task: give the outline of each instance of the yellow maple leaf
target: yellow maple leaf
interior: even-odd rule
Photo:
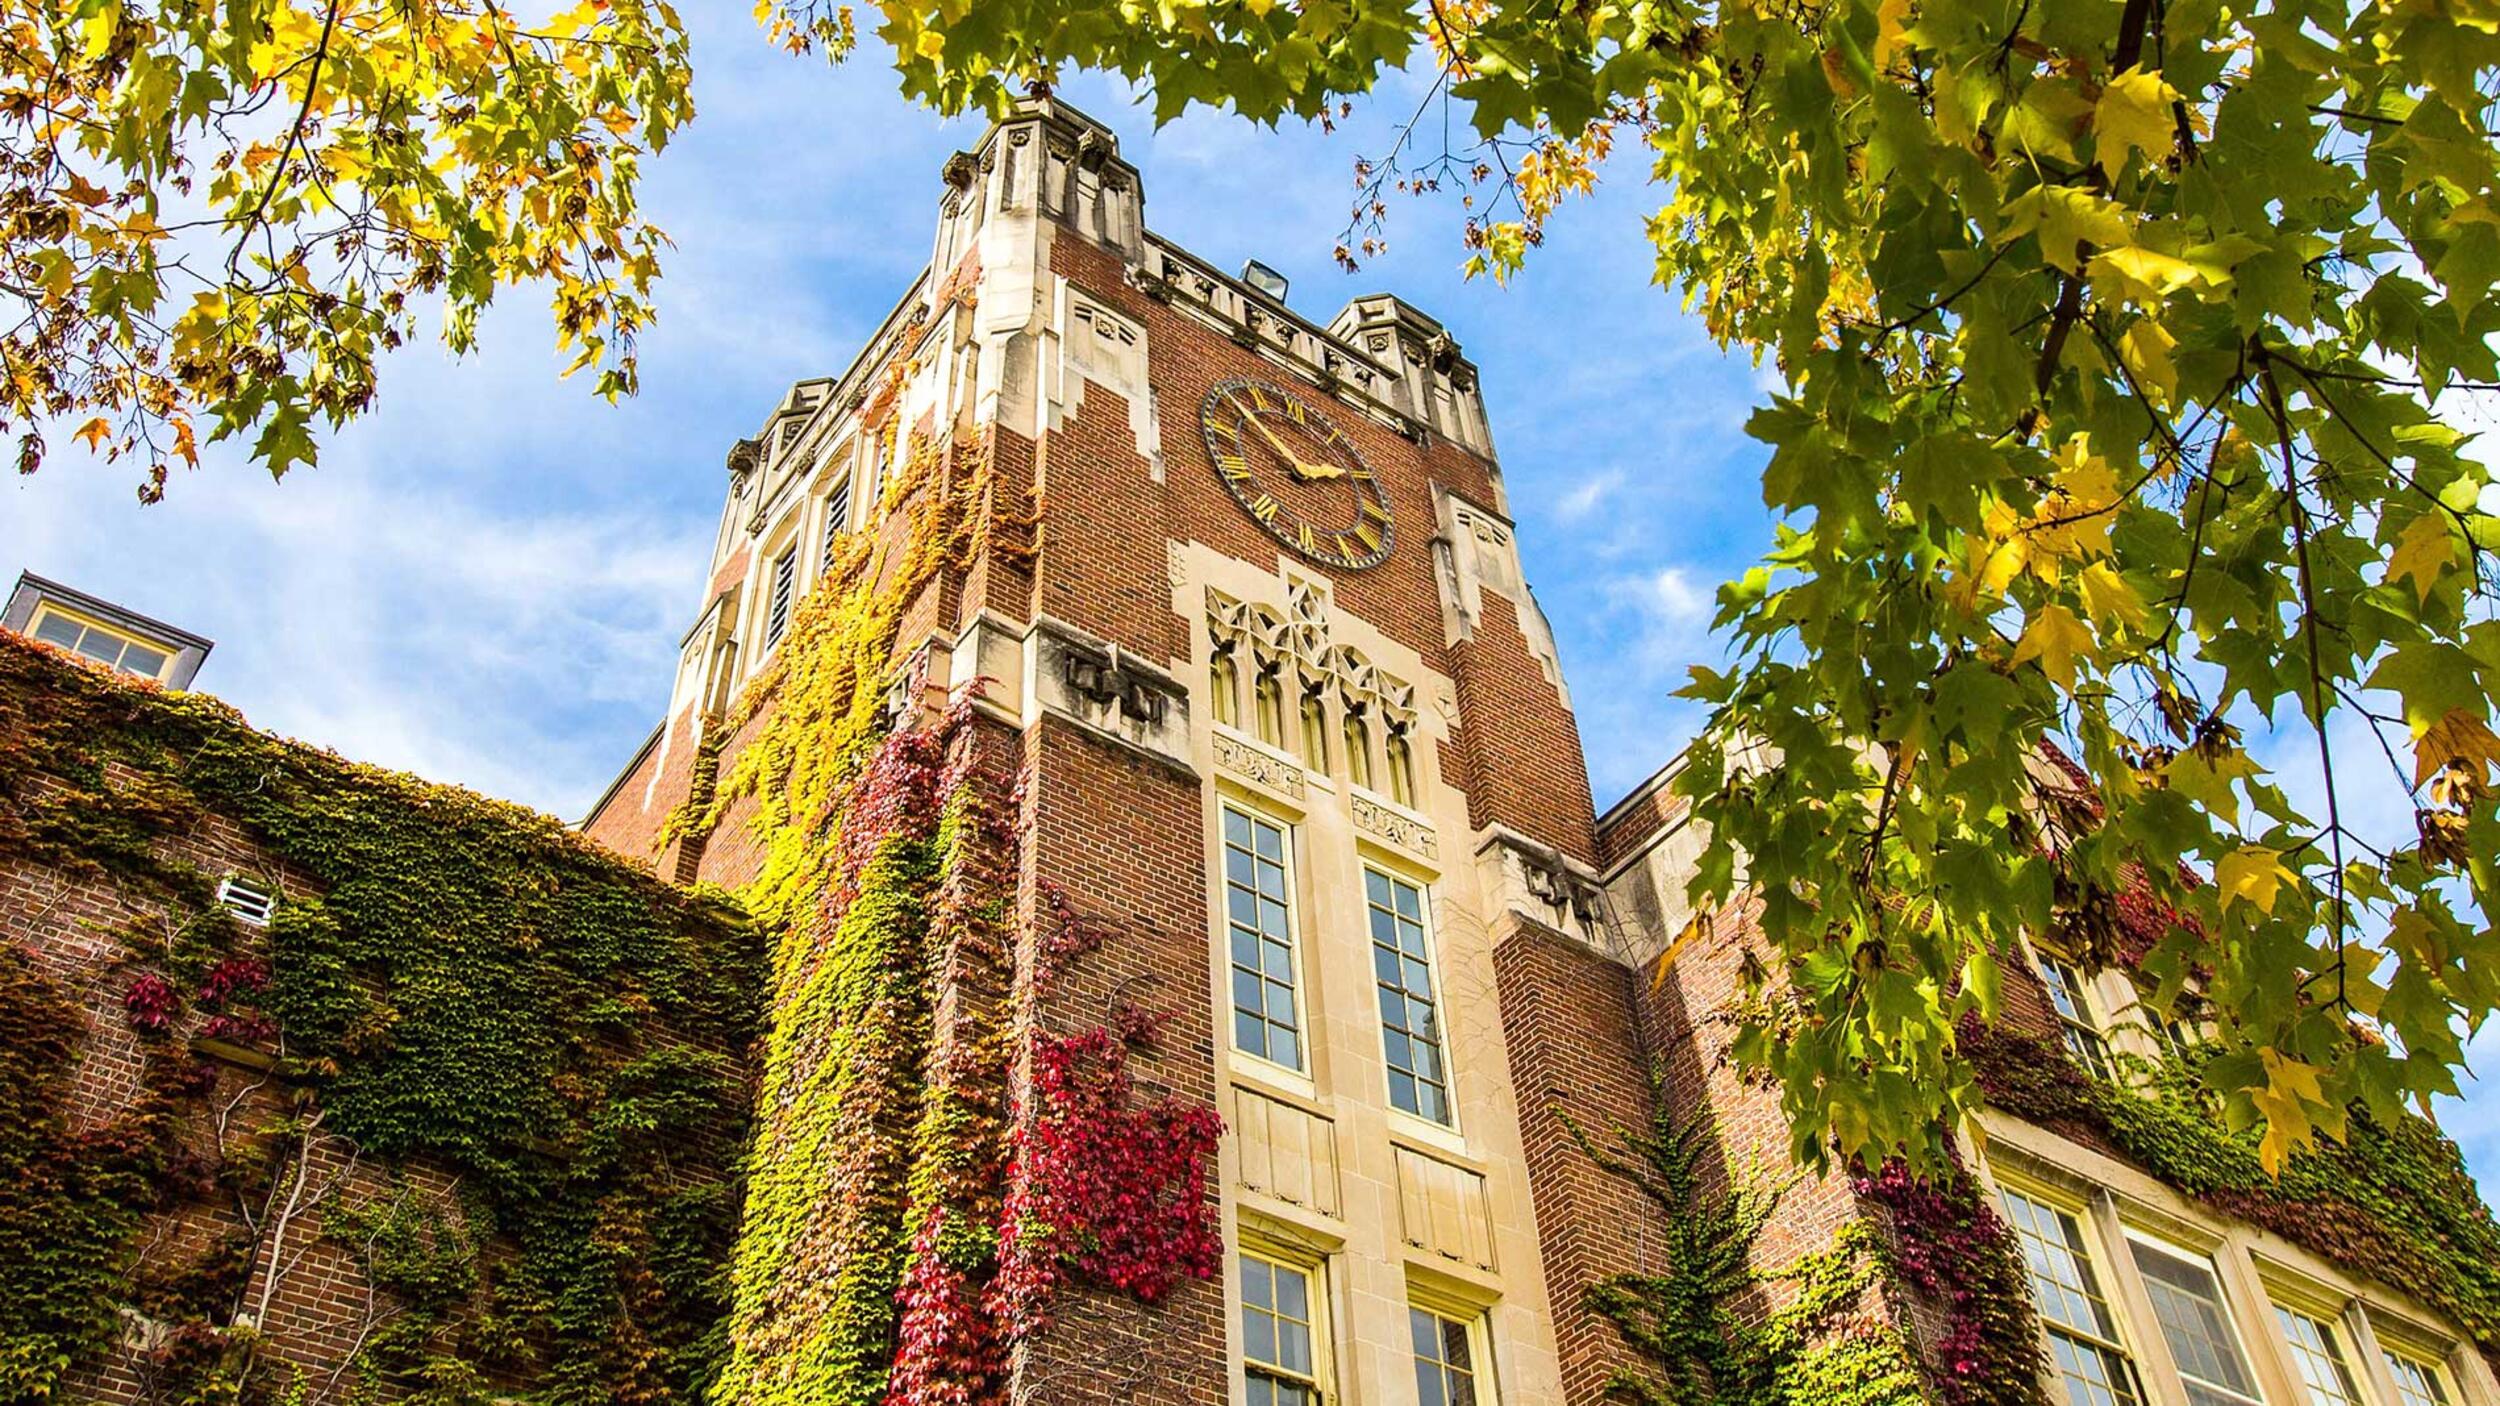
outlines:
[[[2124,208],[2095,192],[2081,187],[2042,185],[2023,192],[2003,207],[2009,222],[2004,236],[2010,240],[2037,230],[2043,258],[2068,273],[2080,272],[2082,256],[2079,246],[2103,247],[2126,242],[2129,234]]]
[[[1877,31],[1872,53],[1873,65],[1879,73],[1888,71],[1894,59],[1905,49],[1904,34],[1912,18],[1912,0],[1880,0],[1877,9]]]
[[[2106,627],[2114,622],[2130,629],[2142,627],[2148,617],[2147,609],[2135,589],[2106,562],[2095,562],[2083,570],[2078,581],[2086,613],[2096,626]]]
[[[2017,666],[2037,659],[2044,674],[2068,692],[2072,692],[2076,675],[2076,657],[2092,658],[2095,648],[2092,632],[2063,604],[2051,604],[2034,613],[2019,640],[2011,663]]]
[[[2132,150],[2143,150],[2155,164],[2168,158],[2176,147],[2174,103],[2180,95],[2156,72],[2137,66],[2111,80],[2103,89],[2094,111],[2095,159],[2108,179],[2116,180]]]
[[[2387,581],[2411,580],[2421,601],[2425,603],[2440,574],[2452,564],[2454,554],[2452,540],[2444,516],[2436,511],[2426,511],[2415,517],[2402,532],[2389,559]]]
[[[85,443],[91,452],[98,450],[112,428],[104,416],[96,416],[84,423],[75,433],[74,437]]]
[[[2248,845],[2221,858],[2216,864],[2215,881],[2225,910],[2235,902],[2246,902],[2270,916],[2280,888],[2294,877],[2281,862],[2279,851],[2264,846]]]
[[[2091,276],[2096,290],[2105,296],[2139,304],[2153,304],[2188,286],[2206,280],[2204,271],[2185,260],[2138,245],[2128,244],[2097,251],[2091,262]]]
[[[2415,742],[2417,770],[2416,786],[2422,785],[2451,763],[2473,767],[2477,770],[2500,764],[2500,741],[2480,716],[2461,708],[2451,708],[2444,716],[2424,729]]]
[[[2312,1105],[2323,1107],[2325,1103],[2319,1068],[2263,1047],[2259,1052],[2267,1083],[2251,1092],[2251,1099],[2268,1122],[2259,1147],[2260,1161],[2270,1176],[2279,1176],[2282,1163],[2291,1151],[2309,1145],[2313,1139]]]
[[[2135,382],[2157,409],[2166,409],[2176,398],[2177,374],[2172,355],[2177,341],[2162,325],[2149,319],[2142,319],[2131,325],[2119,339],[2120,353]]]

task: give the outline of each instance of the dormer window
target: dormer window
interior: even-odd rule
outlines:
[[[70,614],[48,604],[38,608],[31,633],[38,639],[119,671],[150,680],[161,680],[172,657],[170,653],[108,626]]]
[[[209,640],[137,614],[116,604],[27,573],[21,575],[0,613],[0,628],[9,628],[114,672],[176,688],[187,688],[212,645]]]

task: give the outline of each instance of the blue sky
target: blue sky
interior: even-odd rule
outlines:
[[[978,137],[975,122],[943,123],[901,100],[873,54],[841,71],[769,52],[738,6],[694,6],[699,121],[647,169],[646,208],[675,238],[638,399],[611,407],[558,379],[543,300],[512,294],[487,320],[481,353],[461,362],[422,342],[387,363],[378,413],[323,441],[323,463],[275,485],[223,445],[153,509],[135,503],[135,474],[61,448],[41,474],[0,487],[0,572],[34,569],[217,639],[201,682],[268,728],[577,818],[654,723],[669,691],[676,642],[695,608],[724,484],[723,455],[800,377],[838,373],[927,257],[944,156]],[[1080,79],[1062,94],[1113,126],[1144,177],[1149,225],[1227,269],[1255,256],[1293,279],[1292,304],[1321,321],[1359,291],[1390,289],[1443,319],[1480,367],[1528,571],[1558,634],[1601,808],[1651,773],[1689,736],[1698,714],[1669,696],[1690,663],[1715,657],[1706,629],[1715,584],[1750,564],[1770,538],[1757,480],[1763,456],[1741,427],[1769,383],[1742,358],[1722,355],[1670,294],[1649,286],[1655,258],[1640,223],[1655,201],[1624,158],[1595,198],[1565,212],[1526,271],[1506,288],[1462,279],[1454,208],[1420,204],[1393,212],[1390,252],[1349,277],[1332,264],[1358,153],[1377,152],[1414,95],[1394,93],[1329,135],[1199,114],[1158,132],[1114,87]],[[2476,1088],[2471,1105],[2444,1113],[2490,1185],[2500,1185],[2500,1100]],[[2477,1044],[2478,1066],[2500,1069],[2500,1022]],[[2387,798],[2388,824],[2410,819]]]

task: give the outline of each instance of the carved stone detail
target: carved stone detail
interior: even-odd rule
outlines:
[[[1303,771],[1298,765],[1269,753],[1233,736],[1219,732],[1215,736],[1215,761],[1220,768],[1276,793],[1297,800],[1304,796],[1305,786]]]
[[[1356,828],[1390,845],[1429,860],[1438,860],[1437,835],[1430,826],[1381,805],[1358,793],[1352,797],[1351,815]]]

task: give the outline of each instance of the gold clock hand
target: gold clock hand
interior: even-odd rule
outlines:
[[[1293,454],[1276,435],[1266,427],[1255,412],[1244,410],[1243,415],[1271,446],[1286,462],[1290,470],[1297,479],[1308,479],[1323,475],[1316,475]]]

